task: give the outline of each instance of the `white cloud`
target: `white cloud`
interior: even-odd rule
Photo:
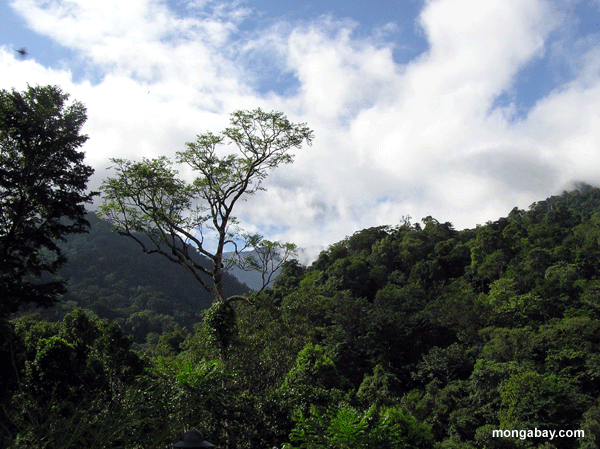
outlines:
[[[592,36],[551,41],[561,23],[572,23],[572,17],[542,0],[433,0],[426,2],[417,23],[429,44],[428,50],[405,65],[393,61],[393,50],[403,44],[387,40],[399,25],[391,24],[374,30],[371,36],[357,37],[355,22],[325,16],[299,23],[271,22],[268,28],[242,31],[241,24],[254,13],[241,2],[204,1],[189,3],[186,10],[175,13],[163,1],[64,1],[16,0],[12,4],[33,30],[74,51],[79,59],[71,62],[73,71],[96,73],[96,79],[75,78],[70,70],[50,70],[32,60],[18,60],[10,48],[0,49],[1,85],[23,88],[25,83],[55,83],[87,105],[89,118],[85,130],[91,137],[85,148],[88,160],[97,170],[92,187],[98,187],[111,157],[137,158],[164,155],[171,157],[198,133],[223,129],[230,111],[257,108],[283,110],[291,120],[305,122],[315,130],[315,146],[296,151],[296,164],[278,168],[265,182],[266,189],[239,206],[239,216],[248,230],[272,230],[268,237],[291,241],[307,249],[305,263],[316,256],[317,250],[365,227],[398,223],[402,216],[411,215],[416,222],[428,214],[463,229],[507,214],[513,206],[524,207],[555,192],[575,179],[599,183],[600,55]],[[544,57],[550,51],[552,61],[567,57],[575,78],[538,101],[526,117],[516,119],[516,104],[493,107],[499,95],[515,98],[515,79],[525,66]],[[284,93],[258,87],[283,74],[294,76],[297,84]]]
[[[375,103],[386,91],[385,87],[391,84],[396,71],[390,47],[378,47],[369,42],[356,42],[352,40],[352,31],[354,24],[350,22],[334,22],[328,17],[324,17],[308,26],[296,29],[291,32],[287,41],[286,56],[288,68],[296,73],[301,85],[301,98],[305,111],[322,119],[327,120],[350,117],[354,115],[356,110]]]
[[[430,2],[422,14],[420,21],[428,37],[430,50],[406,67],[406,72],[396,79],[396,101],[387,107],[378,105],[360,114],[353,125],[361,129],[372,129],[365,140],[356,142],[361,146],[370,145],[376,135],[384,136],[375,152],[374,158],[378,165],[403,177],[419,176],[419,171],[430,165],[433,158],[446,158],[466,149],[478,139],[494,138],[499,130],[487,121],[487,114],[495,98],[511,87],[512,79],[520,67],[542,53],[544,39],[550,30],[551,17],[541,2],[475,2],[466,0]]]
[[[575,180],[579,180],[595,184],[600,184],[600,105],[600,52],[593,50],[584,56],[581,76],[539,102],[531,112],[526,122],[519,125],[518,130],[536,141],[547,157],[552,157],[559,164],[562,184]]]

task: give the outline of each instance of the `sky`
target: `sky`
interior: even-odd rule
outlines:
[[[87,107],[88,119],[82,131],[90,137],[84,146],[86,162],[96,170],[88,185],[94,190],[111,174],[109,158],[120,157],[134,160],[164,156],[172,158],[200,133],[225,129],[232,111],[259,108],[283,112],[293,122],[307,124],[315,133],[314,144],[294,151],[295,163],[274,169],[262,185],[267,188],[237,206],[237,216],[246,231],[262,233],[267,239],[296,243],[301,249],[300,260],[307,265],[330,245],[366,227],[400,224],[406,216],[414,223],[429,215],[460,230],[499,219],[516,207],[526,209],[533,203],[572,188],[577,181],[600,187],[600,0],[327,0],[301,2],[288,0],[9,0],[0,3],[0,89],[25,89],[27,85],[57,85]],[[182,168],[181,175],[191,182],[194,174]],[[15,51],[24,47],[28,54],[23,58]]]

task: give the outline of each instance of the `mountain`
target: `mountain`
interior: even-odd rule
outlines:
[[[87,218],[91,225],[89,233],[69,236],[66,242],[61,245],[68,261],[58,274],[68,281],[68,291],[56,307],[43,312],[44,316],[51,319],[59,319],[75,307],[90,309],[101,317],[115,321],[139,343],[144,343],[148,334],[159,334],[179,327],[191,330],[194,324],[199,321],[198,314],[212,303],[213,299],[192,275],[182,267],[173,263],[160,254],[147,254],[131,239],[111,231],[112,225],[90,213]],[[224,273],[224,288],[226,296],[248,293],[250,289],[241,283],[232,275]],[[208,264],[209,260],[197,253],[198,260]]]

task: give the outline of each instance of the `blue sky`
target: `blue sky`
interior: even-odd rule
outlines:
[[[572,186],[577,180],[600,186],[600,0],[419,0],[331,1],[107,0],[11,0],[0,3],[0,88],[23,88],[28,84],[57,84],[88,107],[86,156],[96,172],[90,184],[96,188],[108,174],[109,157],[171,157],[198,133],[224,128],[232,110],[257,108],[281,110],[293,121],[305,122],[316,131],[314,146],[297,151],[294,164],[277,169],[266,179],[266,190],[239,206],[239,216],[246,230],[264,232],[268,238],[294,242],[306,250],[302,261],[309,262],[325,247],[365,227],[396,223],[409,214],[415,222],[429,215],[462,229],[504,216],[515,206],[522,208]],[[29,52],[25,59],[15,52],[22,46]],[[191,179],[192,174],[182,168],[181,175]]]

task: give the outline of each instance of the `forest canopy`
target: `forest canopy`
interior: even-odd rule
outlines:
[[[479,448],[594,448],[600,440],[600,391],[598,387],[600,368],[600,189],[580,184],[575,190],[532,204],[528,210],[513,209],[507,216],[473,229],[459,231],[428,216],[417,224],[404,217],[398,225],[366,228],[329,247],[308,268],[289,260],[272,288],[255,295],[253,306],[242,302],[235,307],[236,323],[225,365],[200,320],[193,329],[174,328],[146,344],[141,363],[129,354],[129,375],[107,396],[103,389],[89,388],[86,393],[96,406],[121,418],[118,425],[107,417],[101,424],[114,443],[127,446],[127,438],[147,438],[141,447],[173,443],[184,428],[199,427],[211,442],[227,447],[334,448],[358,447]],[[12,321],[12,346],[30,347],[15,360],[20,379],[35,375],[40,387],[61,397],[60,386],[81,380],[40,376],[35,369],[52,369],[44,355],[53,352],[74,364],[87,349],[78,349],[69,326],[77,320],[91,320],[107,332],[109,327],[92,314],[73,311],[56,325],[28,315]],[[536,429],[585,431],[585,438],[494,438],[494,429]],[[32,418],[17,420],[18,410],[8,407],[4,421],[15,441],[31,441]],[[75,406],[66,413],[71,421],[91,419]],[[123,351],[132,351],[125,340],[119,340]],[[17,404],[15,395],[6,404]]]

